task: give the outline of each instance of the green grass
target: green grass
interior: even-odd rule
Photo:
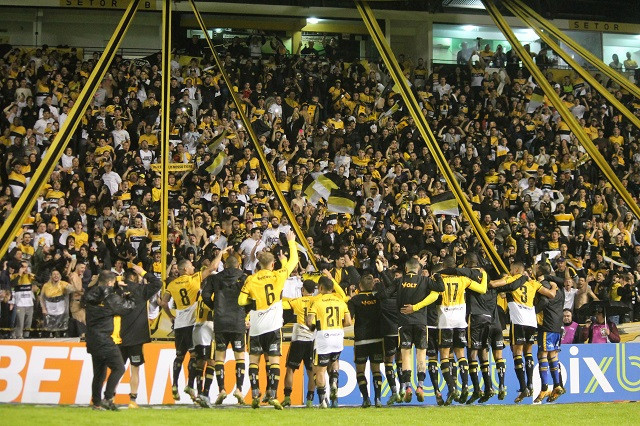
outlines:
[[[86,407],[37,406],[29,405],[0,405],[0,416],[3,424],[14,424],[71,425],[143,425],[148,424],[188,426],[200,422],[204,424],[216,424],[221,421],[228,425],[286,425],[303,424],[310,426],[323,423],[330,426],[346,424],[356,426],[371,424],[381,425],[407,423],[457,425],[461,424],[486,425],[528,424],[535,425],[561,424],[566,425],[572,422],[583,424],[637,424],[638,403],[598,403],[594,404],[558,404],[538,406],[467,406],[438,407],[430,406],[421,407],[411,406],[376,409],[345,408],[321,410],[317,409],[291,408],[278,412],[269,407],[256,410],[248,408],[232,408],[206,410],[188,407],[170,408],[142,408],[138,410],[122,410],[118,412],[95,412]]]

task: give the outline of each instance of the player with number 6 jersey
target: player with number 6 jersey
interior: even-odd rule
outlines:
[[[238,304],[243,307],[255,301],[255,308],[250,312],[249,345],[250,362],[249,373],[253,397],[252,408],[258,408],[260,403],[260,395],[258,377],[258,367],[261,356],[268,357],[269,368],[267,392],[269,403],[277,409],[282,409],[280,402],[275,398],[280,376],[281,334],[281,328],[283,324],[283,307],[281,297],[285,282],[298,263],[298,255],[294,232],[290,230],[287,234],[289,253],[289,260],[282,258],[282,269],[275,270],[275,256],[269,252],[260,252],[258,256],[260,270],[249,276],[245,282],[238,298]]]

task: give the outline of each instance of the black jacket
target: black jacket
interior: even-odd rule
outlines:
[[[124,315],[136,308],[133,301],[116,293],[115,288],[95,285],[89,288],[84,297],[86,308],[86,344],[88,353],[97,353],[106,348],[115,346],[115,342],[111,336],[114,331],[114,317],[120,315]]]
[[[202,300],[214,313],[214,329],[216,332],[231,333],[245,333],[245,318],[246,314],[243,306],[238,305],[238,297],[246,279],[246,276],[241,269],[234,268],[226,269],[219,273],[209,276],[205,281],[202,291]]]
[[[150,341],[150,334],[149,330],[147,302],[162,288],[162,282],[153,273],[149,273],[144,275],[148,284],[133,283],[127,282],[126,290],[130,293],[130,298],[136,305],[134,309],[121,318],[121,324],[120,337],[122,340],[121,346],[129,346],[143,344]]]

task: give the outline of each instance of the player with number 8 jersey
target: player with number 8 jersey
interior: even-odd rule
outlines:
[[[184,259],[178,262],[179,276],[166,284],[163,298],[161,304],[169,316],[173,317],[168,302],[173,299],[176,310],[174,325],[176,356],[173,365],[173,371],[172,392],[174,400],[180,400],[180,395],[178,391],[178,380],[186,354],[190,351],[191,355],[188,366],[187,385],[184,390],[195,403],[197,397],[194,385],[195,379],[198,373],[193,342],[193,332],[196,321],[196,312],[198,304],[198,298],[203,280],[218,268],[222,255],[227,250],[222,250],[207,267],[197,273],[191,261]]]
[[[258,366],[261,355],[268,357],[269,368],[267,392],[269,399],[269,403],[278,409],[282,409],[280,402],[275,398],[280,376],[281,330],[283,324],[283,307],[281,297],[285,282],[298,263],[297,247],[293,231],[288,231],[287,236],[289,253],[289,259],[281,258],[282,267],[274,271],[275,259],[273,254],[269,252],[262,252],[258,254],[260,270],[247,278],[238,297],[238,305],[243,306],[249,305],[251,301],[255,302],[255,308],[250,312],[249,345],[250,362],[249,375],[252,389],[253,403],[253,408],[258,408],[260,395],[258,379]]]

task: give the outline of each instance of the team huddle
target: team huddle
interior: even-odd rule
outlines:
[[[185,393],[203,407],[222,404],[226,398],[224,362],[229,345],[235,355],[236,385],[232,395],[243,405],[242,386],[245,374],[245,340],[248,327],[249,376],[253,408],[258,408],[262,401],[280,409],[291,404],[293,374],[303,363],[309,379],[305,406],[312,407],[315,393],[321,408],[338,406],[338,363],[344,344],[344,328],[354,324],[354,352],[358,384],[363,400],[362,407],[381,406],[383,373],[391,390],[388,405],[425,399],[424,383],[428,372],[438,405],[463,404],[489,401],[495,394],[489,370],[489,350],[493,351],[499,383],[497,393],[500,400],[506,398],[503,329],[500,312],[509,312],[511,349],[519,385],[515,403],[532,396],[534,365],[532,349],[537,335],[539,371],[542,387],[534,402],[553,401],[564,393],[557,357],[562,334],[564,293],[562,279],[551,275],[549,264],[541,263],[525,270],[523,263],[511,264],[510,276],[491,281],[474,253],[467,253],[461,268],[451,255],[430,271],[424,270],[424,260],[414,257],[407,260],[402,271],[391,268],[383,257],[376,260],[376,275],[368,274],[361,277],[356,291],[349,290],[350,298],[328,271],[303,281],[299,298],[282,297],[285,283],[299,263],[295,235],[291,230],[287,235],[289,256],[281,253],[278,259],[270,252],[259,253],[257,271],[249,275],[240,268],[237,256],[228,256],[222,269],[219,264],[228,249],[222,250],[204,270],[196,272],[188,260],[179,261],[180,276],[167,284],[163,305],[173,299],[176,310],[174,323],[176,354],[173,370],[173,397],[179,399],[178,381],[185,356],[190,352]],[[284,379],[284,400],[278,401],[283,316],[290,309],[295,317]],[[263,399],[258,377],[260,360],[264,354],[268,380]],[[215,376],[219,389],[218,398],[212,403],[208,395]],[[372,372],[374,396],[368,395],[367,361]],[[440,371],[445,379],[448,394],[442,396],[438,384]],[[413,348],[416,352],[416,387],[412,387]],[[480,385],[480,376],[484,382],[484,390]]]

